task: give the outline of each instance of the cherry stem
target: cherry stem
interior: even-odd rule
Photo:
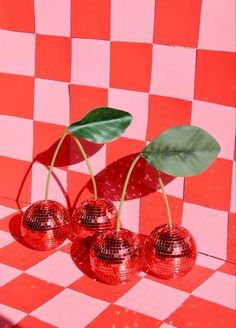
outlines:
[[[119,207],[117,219],[116,226],[116,232],[119,232],[120,228],[121,214],[124,201],[125,196],[128,183],[129,180],[134,167],[137,162],[141,156],[142,155],[138,154],[133,161],[130,166],[125,179],[122,191]]]
[[[162,192],[162,194],[164,201],[165,206],[168,220],[168,224],[171,229],[173,225],[172,226],[172,221],[170,209],[167,197],[165,192],[164,185],[159,172],[156,169],[155,171],[157,175],[158,182]]]
[[[52,172],[55,162],[57,155],[65,137],[66,137],[67,133],[67,131],[65,131],[62,135],[59,141],[55,150],[50,164],[48,173],[47,178],[45,189],[45,202],[49,201],[48,200],[49,185],[52,173]]]
[[[73,135],[73,138],[78,147],[79,148],[82,155],[85,161],[89,172],[91,177],[93,188],[94,194],[94,198],[96,201],[97,197],[97,188],[96,183],[92,169],[89,162],[86,154],[82,145],[79,140],[75,137]]]

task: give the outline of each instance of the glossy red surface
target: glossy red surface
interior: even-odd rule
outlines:
[[[90,199],[83,201],[73,214],[72,219],[72,228],[76,235],[81,236],[86,236],[93,235],[98,232],[102,232],[106,230],[115,228],[116,224],[117,212],[116,208],[112,202],[106,199],[100,198],[95,199],[91,197]]]
[[[160,278],[165,279],[176,279],[183,276],[191,270],[195,263],[197,252],[196,244],[194,239],[190,233],[183,227],[179,225],[173,225],[172,229],[168,225],[164,224],[159,226],[153,230],[147,238],[145,243],[144,254],[145,259],[147,264],[149,268],[154,274]]]
[[[62,205],[55,201],[48,200],[47,203],[44,201],[40,201],[33,204],[27,209],[22,218],[21,227],[22,235],[27,244],[33,248],[39,250],[49,250],[55,248],[64,242],[64,240],[68,237],[70,230],[70,218],[67,210]]]
[[[90,253],[90,259],[91,267],[98,279],[108,284],[118,284],[132,279],[136,277],[141,269],[141,263],[142,259],[141,256],[142,250],[140,242],[136,234],[128,230],[122,229],[120,231],[110,230],[98,235],[93,242]]]

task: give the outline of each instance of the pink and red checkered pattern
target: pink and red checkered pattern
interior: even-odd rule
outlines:
[[[20,0],[0,0],[0,127],[2,135],[0,142],[0,247],[1,272],[0,307],[0,323],[8,322],[8,327],[107,327],[234,327],[234,320],[235,228],[235,23],[235,0],[155,0]],[[20,216],[18,209],[42,198],[47,168],[57,141],[68,124],[79,119],[92,108],[102,105],[124,109],[134,116],[133,122],[121,138],[104,146],[83,142],[98,180],[99,193],[118,204],[126,168],[135,154],[164,129],[181,124],[192,124],[203,128],[213,135],[221,145],[221,151],[214,164],[198,176],[187,178],[164,178],[174,221],[183,224],[195,237],[199,252],[196,266],[187,276],[177,281],[162,281],[143,272],[136,280],[121,286],[108,286],[91,279],[83,268],[76,267],[69,255],[70,243],[52,252],[32,251],[13,239],[18,233]],[[133,173],[124,208],[122,223],[124,227],[148,235],[154,227],[167,221],[160,191],[155,192],[156,183],[149,168],[140,161]],[[71,207],[92,195],[91,183],[85,165],[72,140],[68,136],[57,159],[49,197]]]

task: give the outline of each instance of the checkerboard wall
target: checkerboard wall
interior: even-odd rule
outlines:
[[[93,305],[96,310],[80,322],[82,328],[98,316],[90,327],[95,327],[119,312],[123,320],[132,320],[133,311],[139,312],[141,325],[172,324],[183,327],[181,320],[181,311],[190,311],[191,305],[195,304],[198,312],[204,306],[221,314],[223,305],[229,312],[232,306],[209,296],[211,286],[229,278],[225,272],[214,272],[204,263],[195,269],[195,276],[200,275],[203,279],[187,290],[181,284],[167,287],[158,281],[141,277],[122,292],[118,289],[116,301],[92,294],[93,285],[89,278],[75,271],[69,262],[67,253],[61,251],[42,255],[23,250],[12,238],[9,232],[9,215],[22,207],[43,197],[43,182],[46,176],[48,162],[56,142],[68,124],[80,118],[91,108],[106,105],[130,111],[134,118],[132,124],[121,138],[101,147],[84,143],[98,180],[100,193],[118,204],[120,189],[124,176],[124,163],[130,163],[131,155],[139,151],[149,141],[166,128],[180,124],[191,124],[204,128],[218,140],[222,149],[215,163],[203,173],[195,177],[170,179],[166,186],[175,223],[182,223],[194,235],[200,252],[228,262],[235,263],[235,79],[234,75],[235,67],[235,4],[233,0],[195,0],[191,1],[141,0],[102,0],[98,1],[66,0],[0,0],[0,125],[1,129],[0,150],[0,199],[2,207],[1,233],[4,278],[3,287],[7,291],[12,288],[10,284],[19,284],[22,289],[32,285],[32,278],[40,290],[45,290],[46,296],[36,304],[19,304],[3,297],[3,311],[16,321],[23,320],[23,327],[39,325],[37,318],[56,326],[60,324],[46,315],[47,311],[70,301],[77,300]],[[154,181],[149,182],[145,168],[137,168],[136,177],[141,177],[142,188],[134,178],[128,193],[129,198],[124,207],[123,226],[146,235],[157,225],[166,219],[160,192],[154,192]],[[71,140],[67,139],[58,158],[55,176],[50,188],[50,197],[68,206],[64,191],[67,192],[71,205],[92,195],[86,168]],[[145,313],[142,302],[130,306],[137,293],[154,288],[161,294],[178,292],[175,304],[155,312],[155,306],[150,305],[150,310]],[[49,287],[43,284],[51,278],[41,274],[48,261],[48,268],[56,263],[67,263],[71,279],[54,277]],[[24,267],[9,258],[14,252],[33,258]],[[184,302],[183,310],[173,311]],[[198,316],[195,311],[194,317],[199,327]],[[129,314],[122,310],[129,307]],[[82,290],[84,279],[86,288]]]

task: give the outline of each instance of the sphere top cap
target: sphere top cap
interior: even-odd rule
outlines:
[[[187,237],[192,236],[190,232],[182,226],[177,224],[173,224],[171,228],[168,224],[162,224],[154,229],[151,233],[152,234],[158,234],[160,237],[161,235],[165,236],[165,240],[166,239],[170,238],[172,241],[176,239],[179,240],[185,239]]]
[[[99,234],[95,239],[93,243],[93,244],[99,251],[100,255],[103,254],[112,253],[116,253],[118,249],[122,250],[122,251],[134,249],[141,247],[141,245],[138,237],[137,234],[125,229],[121,229],[117,232],[116,230],[109,230]]]
[[[166,223],[155,228],[147,238],[146,241],[146,245],[152,244],[157,253],[162,254],[162,253],[169,254],[176,254],[174,255],[180,254],[184,256],[191,248],[196,254],[197,250],[195,241],[193,237],[189,231],[183,227],[179,225],[174,225],[170,228]]]
[[[33,230],[49,230],[58,228],[60,226],[67,225],[70,220],[68,212],[64,206],[59,203],[55,201],[49,200],[47,202],[43,200],[34,203],[28,207],[22,218],[22,225],[29,227]]]
[[[82,202],[78,208],[74,213],[73,218],[78,221],[79,224],[87,226],[90,225],[92,229],[92,227],[97,228],[95,225],[105,223],[110,220],[116,218],[117,214],[117,210],[113,203],[109,200],[102,198],[93,199],[95,198],[89,198],[89,199]]]

